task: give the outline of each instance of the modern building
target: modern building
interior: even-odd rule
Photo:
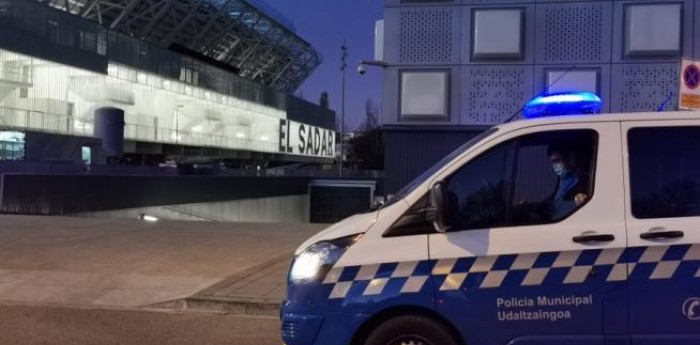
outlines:
[[[446,154],[484,129],[518,116],[525,102],[539,94],[572,91],[593,91],[603,99],[605,112],[655,111],[669,98],[664,110],[677,110],[679,84],[679,62],[681,57],[700,57],[700,44],[693,39],[700,31],[700,3],[693,0],[625,0],[603,1],[531,0],[386,0],[380,60],[384,62],[383,114],[382,123],[386,131],[386,192],[392,194]]]
[[[180,0],[153,1],[147,0],[0,0],[0,160],[21,160],[36,161],[55,160],[105,162],[108,156],[96,131],[96,111],[106,107],[120,109],[124,114],[124,157],[133,165],[155,165],[171,157],[182,160],[254,160],[268,162],[292,161],[332,163],[335,149],[335,113],[290,95],[322,61],[313,47],[296,34],[292,24],[265,7],[248,1]]]

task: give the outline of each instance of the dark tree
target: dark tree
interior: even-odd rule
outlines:
[[[323,109],[328,109],[330,108],[329,101],[329,96],[327,92],[323,92],[320,97],[319,103],[320,107],[325,108]]]
[[[378,109],[374,104],[371,99],[368,99],[365,106],[366,114],[366,120],[360,128],[360,130],[355,136],[348,140],[348,163],[357,169],[364,170],[384,170],[384,145],[382,132],[378,125]]]
[[[381,130],[377,127],[369,130],[365,130],[348,140],[348,163],[358,170],[384,170],[384,144]]]

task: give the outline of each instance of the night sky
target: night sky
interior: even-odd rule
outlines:
[[[381,99],[381,70],[371,67],[363,77],[356,72],[359,61],[365,59],[374,60],[374,32],[375,22],[383,17],[383,0],[263,0],[268,4],[275,8],[293,22],[299,35],[314,46],[322,56],[323,62],[297,92],[303,94],[303,98],[317,104],[323,91],[328,91],[331,108],[337,111],[338,118],[340,117],[341,95],[340,47],[345,39],[350,50],[348,59],[346,105],[346,114],[345,118],[346,130],[355,130],[365,119],[365,103],[369,97],[379,107]]]

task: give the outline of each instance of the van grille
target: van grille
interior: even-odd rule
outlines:
[[[292,339],[296,338],[299,334],[300,328],[300,323],[299,321],[289,320],[290,321],[285,321],[282,327],[282,334],[285,339]]]

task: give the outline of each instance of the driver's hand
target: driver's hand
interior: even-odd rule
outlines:
[[[576,204],[576,206],[580,206],[586,202],[588,198],[588,195],[581,193],[580,193],[575,196],[574,200]]]

